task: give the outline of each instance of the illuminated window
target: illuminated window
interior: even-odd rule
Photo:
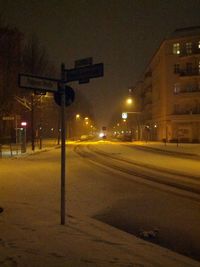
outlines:
[[[192,52],[192,44],[193,43],[190,42],[186,43],[186,52],[187,54],[191,54]]]
[[[178,64],[174,64],[174,72],[175,74],[180,73],[180,65]]]
[[[174,86],[174,93],[177,94],[180,92],[180,84],[179,83],[175,83]]]
[[[198,63],[198,72],[200,75],[200,60]]]
[[[180,54],[180,44],[178,43],[174,43],[173,46],[173,54]]]

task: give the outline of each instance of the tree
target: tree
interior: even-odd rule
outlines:
[[[11,115],[13,116],[15,108],[15,102],[13,96],[18,93],[19,89],[17,85],[17,77],[20,65],[21,46],[22,34],[18,29],[7,26],[2,24],[1,21],[0,28],[0,117],[1,121],[0,126],[0,137],[7,137],[11,135],[12,130],[14,127],[14,122],[1,120],[3,116]]]
[[[22,55],[22,63],[21,68],[23,73],[39,76],[45,76],[50,77],[55,74],[55,70],[53,64],[50,62],[49,57],[47,53],[45,48],[41,46],[40,42],[36,36],[32,36],[32,38],[25,43]],[[34,141],[36,132],[41,132],[37,129],[39,128],[40,130],[42,122],[41,97],[40,95],[35,95],[33,91],[27,90],[23,90],[23,95],[26,99],[27,101],[31,103],[31,130],[32,150],[34,150],[35,146]],[[55,113],[52,113],[51,116],[55,116]],[[39,105],[39,109],[37,108]],[[37,117],[37,122],[36,120]]]

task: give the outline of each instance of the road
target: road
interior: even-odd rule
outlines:
[[[81,214],[97,219],[140,237],[140,236],[158,244],[193,258],[200,260],[200,232],[199,228],[200,214],[200,190],[198,174],[192,175],[192,168],[196,169],[199,162],[192,160],[176,158],[144,151],[139,151],[133,148],[123,147],[117,144],[93,143],[79,145],[75,144],[67,146],[67,172],[66,177],[67,185],[67,205],[66,210],[69,217],[73,214]],[[0,190],[2,203],[13,203],[13,213],[17,210],[18,216],[23,216],[23,205],[30,205],[30,212],[36,216],[40,215],[48,217],[52,210],[56,211],[54,216],[59,216],[60,194],[59,190],[60,168],[60,152],[58,148],[47,152],[28,156],[20,159],[0,161],[1,173],[1,183]],[[155,163],[157,168],[148,168],[151,164],[138,164],[139,159],[156,157],[163,158],[162,162],[171,162],[180,166],[189,165],[181,176],[181,170],[172,172],[164,172],[163,166],[159,167],[160,160]],[[130,156],[125,161],[124,154],[137,158],[137,163],[130,162]],[[145,237],[145,233],[156,233],[153,237]],[[40,209],[35,208],[35,203],[42,203]],[[23,219],[29,223],[29,216]]]
[[[99,169],[99,172],[104,173],[104,178],[103,183],[107,184],[111,190],[103,192],[99,199],[115,199],[115,201],[97,212],[94,217],[105,222],[135,235],[169,248],[194,258],[200,259],[200,248],[198,240],[200,239],[199,223],[200,179],[198,174],[199,166],[199,161],[166,155],[155,154],[155,152],[147,151],[138,151],[135,147],[131,147],[131,152],[128,147],[115,144],[109,142],[96,145],[81,145],[74,148],[75,152],[79,154],[83,159],[93,165],[93,170]],[[154,236],[147,236],[153,232]]]

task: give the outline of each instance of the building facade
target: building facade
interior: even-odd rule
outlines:
[[[142,85],[136,87],[136,92],[140,91],[141,111],[140,117],[141,137],[142,139],[159,141],[164,140],[171,142],[176,142],[177,140],[181,142],[200,142],[200,27],[192,27],[194,28],[180,29],[175,31],[170,37],[163,41],[148,65],[142,79]]]

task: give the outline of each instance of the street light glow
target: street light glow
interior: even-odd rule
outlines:
[[[130,98],[127,98],[126,103],[129,105],[131,105],[133,102],[132,98],[128,97]]]

